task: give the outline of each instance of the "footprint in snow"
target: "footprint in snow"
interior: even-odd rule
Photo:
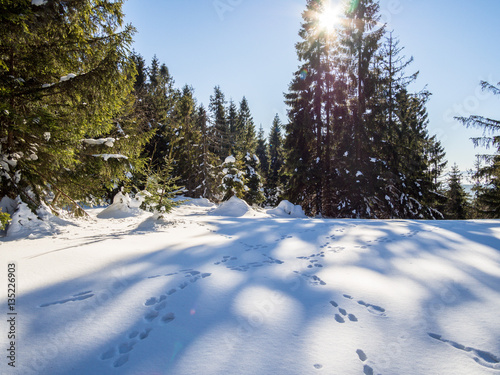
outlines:
[[[38,307],[46,307],[59,304],[64,304],[70,302],[74,302],[81,301],[85,300],[94,296],[94,294],[90,291],[84,291],[86,292],[81,292],[73,295],[73,296],[69,298],[56,301],[42,304]]]
[[[432,333],[427,333],[430,337],[441,342],[449,345],[456,349],[460,350],[464,352],[477,363],[482,366],[491,369],[500,370],[500,357],[497,356],[489,352],[474,348],[465,346],[456,342],[442,338],[443,336]]]
[[[357,302],[359,304],[366,307],[369,312],[375,315],[380,316],[386,316],[385,311],[385,309],[379,306],[367,303],[361,300]]]
[[[365,363],[367,361],[367,357],[363,350],[359,349],[357,349],[356,352],[361,362]],[[364,364],[363,370],[363,374],[366,375],[373,375],[374,373],[374,372],[373,368],[366,364]]]
[[[128,363],[129,356],[130,355],[126,354],[121,356],[114,362],[113,367],[117,368],[123,366],[127,361]]]
[[[353,322],[357,322],[358,321],[357,317],[353,314],[348,313],[344,308],[340,308],[338,304],[334,301],[333,300],[329,302],[333,307],[338,308],[338,312],[341,314],[335,314],[335,320],[340,323],[344,323],[346,321],[346,317],[349,321]]]

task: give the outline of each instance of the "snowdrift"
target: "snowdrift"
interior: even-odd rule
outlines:
[[[304,218],[307,217],[304,212],[300,205],[295,205],[290,202],[286,200],[282,200],[276,208],[268,210],[266,214],[283,217]]]
[[[113,203],[106,208],[97,215],[97,218],[102,219],[121,219],[141,215],[145,212],[139,208],[142,202],[142,198],[141,194],[136,197],[138,199],[131,199],[128,194],[123,194],[120,192],[118,192],[113,199]]]
[[[234,196],[227,201],[222,203],[216,208],[210,214],[217,216],[240,217],[245,215],[254,213],[253,209],[244,201]]]

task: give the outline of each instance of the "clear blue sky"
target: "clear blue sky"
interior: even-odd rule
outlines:
[[[267,133],[275,114],[279,114],[283,124],[287,121],[283,92],[287,91],[293,73],[298,67],[295,46],[306,0],[126,0],[124,7],[127,21],[137,28],[134,47],[149,63],[154,54],[169,67],[178,87],[188,84],[193,86],[198,102],[207,106],[215,85],[220,85],[227,98],[239,102],[243,96],[247,98],[257,127],[262,124]],[[446,150],[449,164],[457,163],[462,170],[472,168],[477,150],[473,146],[470,137],[481,135],[481,131],[466,129],[452,118],[457,115],[479,114],[500,119],[500,97],[491,97],[479,90],[479,81],[500,82],[500,27],[498,23],[500,0],[380,0],[382,18],[405,47],[404,54],[416,59],[408,72],[421,71],[413,90],[420,90],[426,86],[433,95],[428,105],[430,133],[438,135]],[[341,0],[332,0],[333,5]]]

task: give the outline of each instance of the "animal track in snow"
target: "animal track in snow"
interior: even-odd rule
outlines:
[[[372,367],[367,364],[366,363],[367,359],[368,359],[366,355],[363,350],[359,349],[357,349],[356,352],[360,361],[364,363],[363,370],[363,374],[366,375],[373,375],[374,373],[374,371]]]
[[[266,260],[252,262],[243,264],[236,265],[234,261],[238,260],[238,258],[233,256],[227,256],[229,255],[223,256],[222,260],[214,263],[215,265],[219,265],[223,264],[229,269],[236,271],[240,271],[245,272],[252,268],[263,267],[261,266],[272,264],[283,264],[284,262],[278,259],[273,258],[264,253],[262,255]]]
[[[42,304],[38,307],[46,307],[59,304],[64,304],[69,302],[73,302],[80,301],[93,297],[94,295],[91,290],[75,294],[70,298],[65,299],[47,303]]]
[[[158,297],[151,297],[147,298],[143,305],[150,309],[144,314],[144,320],[147,324],[152,323],[160,316],[159,323],[165,325],[175,320],[175,315],[172,311],[167,313],[162,312],[167,306],[168,296],[171,296],[180,289],[184,289],[193,283],[201,279],[211,276],[211,273],[205,273],[192,269],[185,269],[174,274],[184,273],[185,277],[191,278],[186,281],[182,281],[176,288],[172,288]],[[153,328],[149,326],[144,328],[142,331],[137,330],[133,330],[126,335],[127,340],[122,342],[117,346],[109,349],[101,354],[100,360],[108,360],[117,357],[113,363],[113,367],[117,368],[123,366],[129,359],[129,354],[133,350],[135,345],[148,337]]]
[[[332,300],[330,303],[333,307],[337,308],[339,313],[335,315],[335,320],[340,323],[345,323],[346,319],[347,319],[352,322],[356,322],[358,321],[357,317],[353,314],[349,313],[344,309],[340,307],[339,306],[336,302]]]
[[[356,302],[361,305],[366,307],[369,312],[375,315],[382,316],[386,316],[385,311],[385,309],[379,306],[367,303],[361,300]]]
[[[378,316],[386,316],[386,310],[383,308],[379,306],[367,303],[362,300],[360,300],[356,302],[363,306],[371,313]],[[352,296],[347,294],[343,294],[343,297],[347,299],[353,300]]]
[[[292,271],[295,273],[303,277],[309,281],[312,285],[326,285],[326,283],[316,275],[310,275],[296,271]]]
[[[319,262],[320,259],[325,257],[325,252],[323,251],[321,252],[316,254],[312,254],[308,256],[303,256],[297,257],[297,259],[308,260],[310,264],[306,267],[309,268],[313,268],[315,267],[320,268],[324,266],[320,263]]]
[[[428,333],[429,336],[434,339],[447,344],[466,353],[470,357],[477,363],[480,365],[491,369],[500,370],[500,358],[493,354],[483,350],[477,349],[471,347],[467,347],[454,341],[443,339],[441,335],[439,335],[432,333]]]

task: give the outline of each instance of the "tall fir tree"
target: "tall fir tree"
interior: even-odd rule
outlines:
[[[444,212],[446,219],[462,220],[467,218],[468,204],[467,195],[461,183],[461,173],[456,164],[452,168],[448,180],[448,188],[446,192],[447,201]]]
[[[209,110],[211,115],[212,127],[211,126],[213,151],[222,161],[230,154],[231,143],[230,145],[230,133],[228,123],[225,96],[219,85],[214,88],[214,94],[210,96]]]
[[[257,140],[256,155],[260,161],[260,165],[259,169],[262,176],[265,181],[268,175],[269,165],[268,146],[263,127],[262,128],[262,124],[259,129]]]
[[[236,132],[238,133],[237,138],[237,144],[236,153],[243,157],[248,153],[254,154],[256,147],[257,143],[256,136],[255,127],[247,99],[244,96],[241,101],[239,106],[237,123]]]
[[[55,192],[53,206],[69,201],[76,204],[76,200],[85,199],[92,195],[100,196],[115,183],[126,178],[131,166],[139,169],[142,165],[136,154],[146,140],[140,125],[133,116],[134,99],[132,92],[135,73],[134,65],[129,58],[129,48],[134,30],[132,26],[123,24],[122,1],[76,0],[64,3],[49,1],[36,5],[28,0],[2,2],[0,6],[0,92],[1,180],[0,195],[17,196],[35,208],[46,198],[45,191]]]
[[[484,180],[483,186],[477,187],[477,207],[481,216],[489,218],[500,218],[500,120],[497,120],[477,115],[472,115],[467,118],[463,117],[457,117],[458,120],[468,127],[473,127],[483,129],[484,133],[483,137],[473,138],[474,146],[484,146],[494,149],[494,154],[481,155],[481,159],[485,164],[483,167],[479,168],[474,177],[478,180]],[[484,91],[489,91],[496,95],[500,95],[500,82],[495,86],[482,80],[481,86]]]
[[[265,188],[266,196],[266,203],[275,207],[278,203],[283,191],[281,183],[281,178],[282,168],[284,164],[283,142],[282,133],[281,135],[282,125],[279,117],[276,113],[269,135],[269,170]]]

